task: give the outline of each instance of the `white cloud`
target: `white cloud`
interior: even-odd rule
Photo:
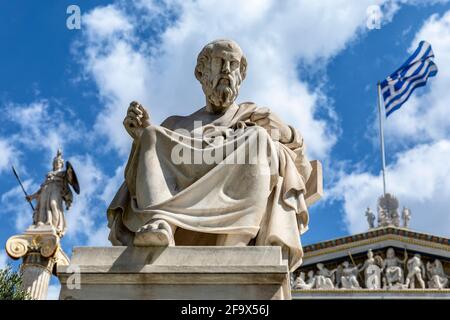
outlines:
[[[88,240],[86,244],[88,246],[111,246],[111,244],[108,239],[110,229],[107,226],[106,222],[99,224],[99,225],[89,236]],[[106,213],[105,217],[101,220],[106,221]]]
[[[74,119],[69,110],[64,108],[55,100],[52,106],[48,100],[43,99],[27,104],[20,104],[10,103],[6,104],[4,108],[10,122],[14,123],[16,127],[15,133],[10,136],[11,144],[20,144],[31,150],[46,150],[47,160],[50,164],[58,148],[63,148],[73,142],[83,139],[83,126],[79,120]]]
[[[413,215],[410,227],[415,230],[450,237],[450,216],[448,211],[450,198],[450,165],[443,159],[450,159],[450,141],[442,140],[429,145],[425,144],[418,146],[398,155],[398,159],[387,168],[387,191],[392,193],[398,198],[401,206],[405,206],[411,209]],[[364,213],[366,206],[376,210],[376,202],[382,191],[382,183],[381,176],[375,176],[368,173],[353,173],[342,177],[335,187],[331,191],[330,197],[335,198],[343,197],[346,215],[345,219],[350,233],[362,232],[367,230],[367,224]]]
[[[11,166],[13,161],[16,160],[16,156],[17,156],[16,152],[11,144],[5,139],[0,138],[0,174],[6,170]]]
[[[5,250],[0,250],[0,270],[5,268],[7,264],[8,258],[7,254],[6,254]]]
[[[96,56],[90,59],[89,67],[92,71],[97,84],[100,88],[102,99],[105,103],[105,107],[101,112],[97,119],[95,126],[96,132],[108,137],[113,146],[117,147],[122,155],[127,155],[131,141],[129,136],[125,132],[123,128],[122,123],[126,109],[132,100],[137,100],[142,101],[146,100],[145,78],[142,74],[147,68],[144,58],[141,54],[134,52],[132,47],[124,40],[115,40],[107,56],[100,58]]]
[[[337,138],[336,123],[331,119],[319,118],[317,114],[321,107],[333,111],[320,90],[312,90],[299,80],[296,70],[299,62],[310,68],[319,69],[331,58],[341,51],[364,30],[366,21],[366,9],[374,1],[282,1],[267,0],[263,1],[185,1],[181,2],[165,1],[158,3],[142,0],[133,8],[126,7],[123,3],[97,8],[87,14],[84,25],[89,36],[85,38],[84,58],[83,62],[87,72],[96,81],[100,96],[106,104],[96,122],[97,132],[107,136],[111,147],[119,150],[123,156],[127,153],[131,141],[121,126],[129,101],[139,100],[148,108],[154,122],[158,123],[171,114],[189,114],[204,105],[203,93],[193,74],[197,54],[206,43],[217,38],[232,38],[241,45],[249,61],[248,77],[244,83],[239,101],[252,101],[271,108],[301,130],[308,144],[310,155],[322,159],[327,157]],[[147,40],[137,37],[156,25],[160,34]],[[122,21],[113,24],[108,33],[104,32],[106,21]]]
[[[70,158],[70,161],[76,172],[80,186],[80,194],[78,195],[74,193],[74,199],[72,207],[66,213],[68,228],[66,235],[69,239],[75,238],[80,235],[89,237],[95,226],[95,221],[98,216],[96,201],[97,201],[98,192],[102,190],[102,184],[104,177],[102,171],[98,169],[90,155],[86,155],[84,156],[75,156]]]
[[[448,103],[450,96],[448,89],[450,85],[450,10],[441,16],[433,15],[426,21],[415,37],[410,49],[414,49],[420,40],[426,40],[432,44],[436,57],[435,61],[440,71],[436,77],[429,80],[428,91],[420,93],[418,89],[406,104],[386,121],[387,146],[400,151],[395,154],[395,161],[387,167],[387,189],[399,198],[400,204],[411,208],[413,216],[411,223],[411,228],[416,230],[450,237],[450,216],[448,210],[450,206],[450,163],[450,124],[448,120]],[[364,214],[365,207],[370,206],[373,211],[376,207],[376,202],[382,191],[381,177],[362,171],[349,174],[343,174],[335,186],[330,191],[330,199],[340,199],[344,201],[345,218],[350,233],[367,230],[367,225]],[[394,146],[401,145],[400,149]]]
[[[94,8],[91,13],[83,17],[83,22],[92,27],[88,29],[89,33],[89,37],[93,38],[102,37],[107,37],[112,35],[117,32],[126,32],[131,29],[131,25],[122,14],[121,12],[116,9],[113,5],[109,5],[101,8]]]
[[[109,179],[107,184],[104,186],[103,191],[100,197],[105,203],[109,203],[114,197],[117,191],[120,187],[121,185],[124,181],[124,176],[125,164],[123,164],[116,169],[115,172],[114,176]]]
[[[76,155],[70,159],[78,178],[81,190],[79,195],[74,193],[74,197],[73,206],[66,213],[68,228],[64,241],[74,242],[79,245],[84,244],[90,246],[109,246],[108,236],[109,232],[106,223],[106,209],[122,182],[123,178],[123,167],[121,166],[117,169],[114,176],[110,177],[106,175],[95,161],[93,157],[89,155]]]
[[[9,220],[14,222],[16,232],[23,232],[26,228],[32,224],[32,218],[33,212],[29,204],[26,200],[23,192],[20,186],[16,186],[1,195],[0,201],[2,208],[0,215],[1,215],[3,219]],[[38,185],[34,183],[30,179],[26,179],[28,180],[22,181],[24,187],[30,194],[38,190]]]

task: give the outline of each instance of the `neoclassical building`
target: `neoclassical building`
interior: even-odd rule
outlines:
[[[405,208],[399,213],[398,199],[389,194],[379,198],[377,212],[377,218],[368,207],[366,212],[369,228],[367,232],[352,235],[309,245],[304,247],[304,263],[291,276],[292,299],[337,299],[344,298],[403,299],[407,298],[418,299],[450,299],[450,239],[409,229],[409,222],[411,215],[409,209]]]

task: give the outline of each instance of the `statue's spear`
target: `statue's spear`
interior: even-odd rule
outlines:
[[[12,168],[13,172],[21,187],[26,197],[28,197],[28,195],[18,175],[13,165]],[[28,201],[33,211],[34,211],[34,208],[32,203],[30,202],[32,201]]]

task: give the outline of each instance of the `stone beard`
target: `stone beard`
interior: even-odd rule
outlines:
[[[318,200],[316,194],[308,193],[306,186],[310,178],[321,179],[321,173],[314,169],[306,156],[303,139],[296,129],[285,124],[269,109],[259,107],[253,103],[235,104],[240,86],[246,75],[247,62],[239,46],[231,40],[216,40],[205,46],[198,56],[194,75],[200,81],[206,100],[206,106],[188,116],[171,116],[160,125],[151,124],[146,109],[136,102],[131,103],[124,121],[125,128],[133,139],[133,145],[125,171],[125,180],[108,209],[109,238],[113,245],[158,246],[189,245],[241,246],[254,245],[279,245],[288,261],[291,271],[301,265],[303,253],[299,236],[308,229],[307,199]],[[181,146],[190,146],[195,158],[206,159],[208,154],[220,155],[214,163],[205,160],[201,163],[178,162],[173,156],[173,151]],[[230,160],[240,152],[248,159],[248,163],[237,163]],[[247,152],[260,141],[268,142],[257,153]],[[275,132],[279,133],[277,140],[273,138]],[[220,137],[211,143],[211,137]]]
[[[238,96],[239,87],[242,81],[242,78],[239,72],[234,72],[237,74],[233,75],[222,76],[220,75],[216,76],[212,76],[209,67],[205,73],[205,79],[202,79],[204,93],[208,93],[206,97],[212,104],[219,106],[230,106]]]

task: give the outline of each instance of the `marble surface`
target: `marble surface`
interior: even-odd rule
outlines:
[[[87,247],[74,248],[70,266],[58,266],[57,273],[62,285],[60,299],[290,299],[289,273],[287,263],[282,257],[280,248],[269,246],[247,247],[118,247],[91,248]],[[79,274],[79,289],[70,289],[67,285],[69,278],[73,276],[73,269]]]

